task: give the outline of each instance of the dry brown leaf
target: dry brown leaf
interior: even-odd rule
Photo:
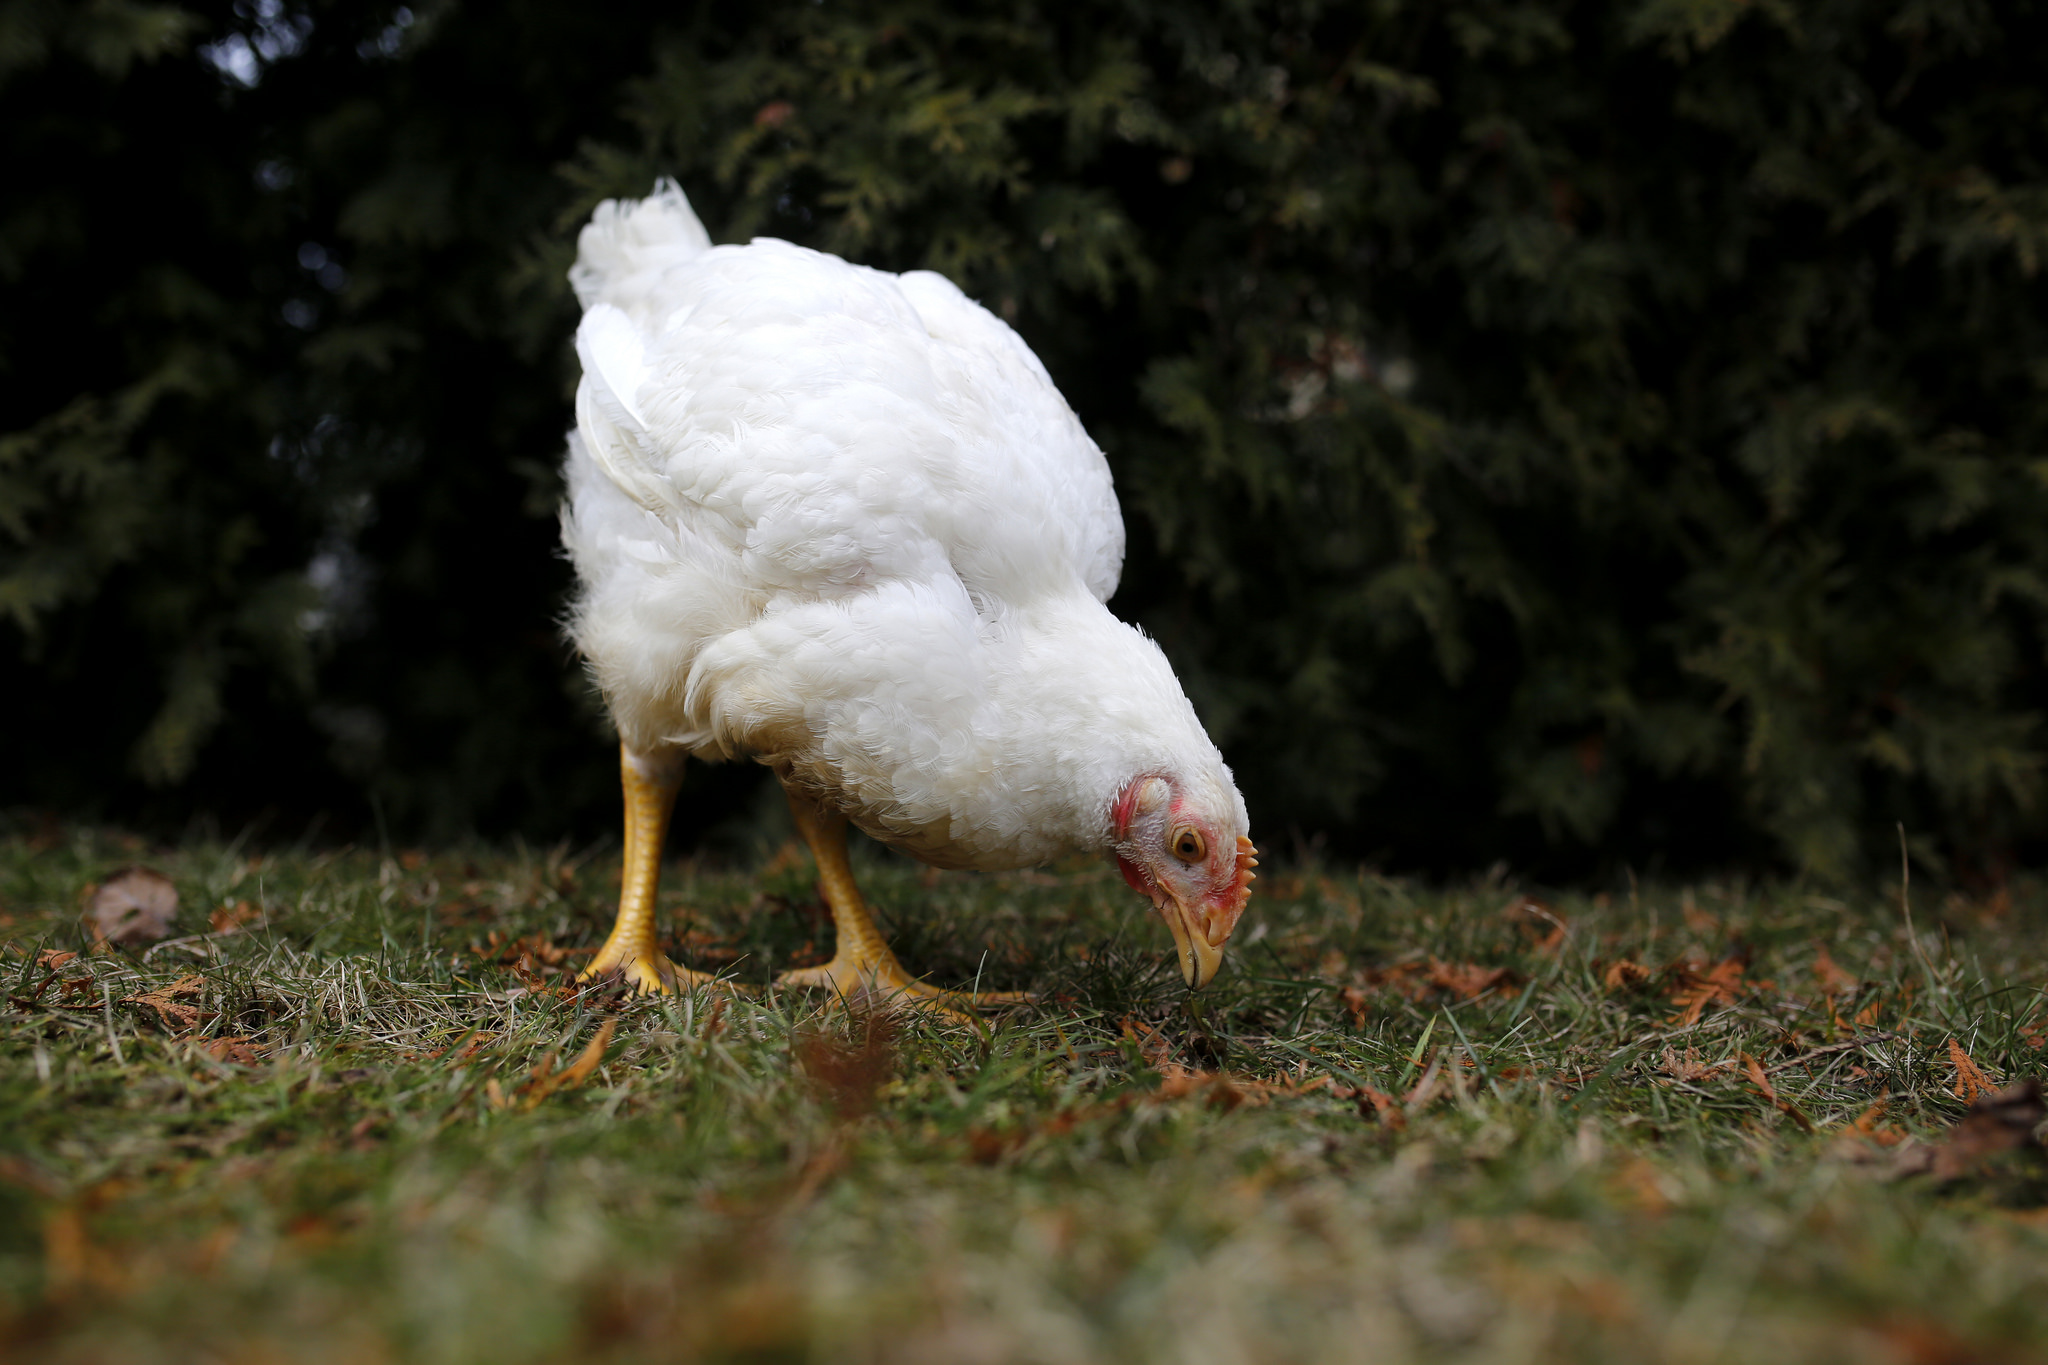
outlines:
[[[123,998],[123,1003],[137,1004],[155,1011],[160,1024],[176,1036],[192,1031],[216,1016],[200,1009],[197,1003],[203,998],[204,982],[201,976],[195,974],[185,976],[171,984],[152,991]]]
[[[1629,959],[1620,959],[1608,965],[1602,975],[1603,988],[1609,992],[1637,989],[1649,982],[1654,974],[1651,970]]]
[[[1204,1097],[1210,1107],[1228,1112],[1251,1100],[1264,1104],[1267,1097],[1265,1093],[1248,1089],[1245,1083],[1222,1073],[1174,1068],[1165,1078],[1153,1097],[1157,1101],[1173,1100],[1195,1095]]]
[[[1540,953],[1554,953],[1563,943],[1568,933],[1568,921],[1547,904],[1531,896],[1523,895],[1510,904],[1503,913],[1534,937],[1533,950]]]
[[[1740,1056],[1741,1063],[1750,1081],[1768,1102],[1793,1121],[1805,1132],[1811,1133],[1815,1130],[1812,1122],[1795,1104],[1778,1096],[1767,1075],[1755,1057],[1744,1051]]]
[[[223,935],[236,933],[261,920],[264,916],[259,908],[246,899],[216,907],[210,915],[210,928],[214,933]]]
[[[1341,993],[1355,1020],[1363,1022],[1367,992],[1386,989],[1410,1001],[1422,1001],[1434,992],[1445,993],[1465,1001],[1495,990],[1510,995],[1517,991],[1522,978],[1509,967],[1489,967],[1470,962],[1448,963],[1433,957],[1423,961],[1411,961],[1361,971],[1358,982]]]
[[[1183,1071],[1172,1062],[1172,1045],[1158,1029],[1142,1021],[1127,1016],[1119,1023],[1123,1036],[1137,1046],[1144,1061],[1153,1069],[1165,1072],[1170,1068]]]
[[[167,936],[178,905],[178,893],[170,879],[150,868],[135,866],[118,871],[97,886],[89,888],[84,919],[96,942],[135,945],[157,941]]]
[[[872,1110],[878,1091],[894,1072],[897,1062],[896,1040],[901,1026],[893,1013],[886,1009],[848,1010],[844,1034],[817,1028],[800,1028],[792,1034],[792,1051],[796,1065],[843,1121],[857,1118]]]
[[[1882,1358],[1906,1365],[2016,1365],[2039,1358],[2034,1352],[1961,1336],[1952,1325],[1924,1317],[1891,1316],[1868,1325],[1868,1329],[1883,1346]]]
[[[1407,1126],[1406,1114],[1399,1102],[1392,1096],[1367,1086],[1358,1090],[1358,1109],[1361,1117],[1368,1120],[1376,1120],[1394,1132],[1404,1131]]]
[[[1098,1103],[1068,1107],[1034,1127],[1003,1129],[975,1126],[967,1130],[968,1158],[977,1164],[996,1165],[1037,1137],[1062,1137],[1088,1119],[1127,1112],[1135,1106],[1164,1104],[1198,1096],[1211,1107],[1228,1111],[1242,1105],[1263,1106],[1279,1095],[1297,1096],[1330,1089],[1338,1098],[1357,1097],[1361,1114],[1370,1119],[1365,1100],[1378,1092],[1338,1089],[1329,1074],[1285,1076],[1262,1080],[1209,1071],[1193,1071],[1169,1060],[1162,1069],[1162,1084],[1150,1093],[1128,1092]],[[1397,1130],[1406,1126],[1398,1101],[1379,1095],[1378,1103],[1394,1106],[1385,1120]],[[1136,1038],[1145,1026],[1140,1023],[1131,1033]]]
[[[1406,1095],[1400,1097],[1408,1112],[1418,1113],[1452,1088],[1444,1069],[1445,1053],[1444,1049],[1434,1049],[1421,1075]]]
[[[453,1064],[466,1063],[475,1057],[478,1052],[497,1040],[497,1034],[486,1031],[474,1031],[441,1048],[425,1052],[407,1053],[408,1060],[435,1060],[444,1057],[459,1045],[462,1049],[450,1059]]]
[[[2032,1134],[2048,1115],[2048,1105],[2044,1105],[2039,1081],[2027,1080],[2000,1091],[1980,1093],[1968,1113],[1936,1147],[1912,1146],[1901,1151],[1894,1173],[1895,1179],[1929,1173],[1936,1181],[1944,1183],[1985,1174],[1988,1163],[2001,1155],[2027,1149],[2040,1150]]]
[[[1825,946],[1820,946],[1817,952],[1812,971],[1816,984],[1822,995],[1830,998],[1842,995],[1853,995],[1861,986],[1860,980],[1840,968],[1833,960]]]
[[[601,1064],[616,1028],[617,1019],[609,1016],[575,1063],[561,1073],[556,1089],[567,1089],[581,1085]]]
[[[25,1159],[9,1155],[0,1155],[0,1182],[11,1184],[41,1196],[55,1198],[62,1188],[59,1181]]]
[[[969,1127],[966,1134],[969,1150],[969,1159],[978,1165],[995,1165],[1023,1145],[1026,1135],[1020,1131],[1003,1131],[977,1125]]]
[[[28,995],[10,994],[8,1000],[18,1008],[27,1009],[38,1007],[53,985],[59,987],[61,998],[67,1002],[75,996],[89,991],[94,979],[90,977],[65,977],[61,969],[80,955],[73,951],[45,949],[37,953],[35,965],[44,970],[44,975]]]
[[[203,1041],[199,1045],[200,1049],[219,1062],[248,1066],[259,1065],[263,1060],[263,1055],[257,1051],[253,1039],[247,1036],[224,1036]]]
[[[556,945],[546,933],[540,932],[508,940],[501,930],[492,929],[482,945],[472,945],[469,951],[488,961],[515,967],[522,965],[530,971],[541,965],[551,968],[558,968],[571,957],[592,955],[597,950],[593,947],[571,948]]]
[[[1699,1061],[1696,1048],[1688,1047],[1683,1058],[1678,1057],[1672,1047],[1664,1049],[1662,1070],[1668,1075],[1681,1082],[1692,1083],[1709,1079],[1738,1064],[1733,1060],[1724,1060],[1712,1064]]]
[[[1621,1201],[1647,1213],[1660,1214],[1672,1207],[1682,1190],[1672,1178],[1647,1159],[1638,1155],[1630,1158],[1608,1180],[1609,1187]]]
[[[1487,967],[1472,963],[1444,963],[1432,957],[1425,979],[1432,987],[1455,996],[1461,1001],[1473,999],[1496,990],[1511,997],[1519,990],[1520,976],[1511,969],[1504,967]]]
[[[1675,965],[1670,971],[1672,984],[1670,991],[1672,1003],[1680,1008],[1671,1021],[1676,1026],[1685,1027],[1698,1023],[1706,1007],[1712,1003],[1734,1004],[1743,986],[1744,962],[1740,957],[1729,957],[1703,972],[1682,964]]]
[[[1974,1104],[1979,1096],[1996,1090],[1995,1084],[1967,1054],[1956,1039],[1952,1037],[1947,1041],[1950,1057],[1957,1074],[1952,1093],[1967,1103]]]
[[[1837,1149],[1851,1148],[1863,1142],[1879,1148],[1895,1147],[1907,1137],[1906,1133],[1898,1128],[1880,1122],[1888,1108],[1888,1098],[1879,1098],[1855,1119],[1836,1130],[1834,1144]]]
[[[544,1055],[512,1097],[503,1096],[502,1090],[497,1091],[492,1102],[497,1107],[508,1107],[516,1102],[524,1109],[532,1109],[556,1092],[577,1087],[601,1064],[616,1027],[616,1018],[608,1018],[572,1066],[559,1071],[555,1069],[556,1053],[552,1051]]]

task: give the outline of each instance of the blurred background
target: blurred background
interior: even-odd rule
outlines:
[[[279,839],[597,838],[617,827],[616,749],[559,628],[570,576],[557,548],[558,459],[571,418],[574,232],[596,202],[676,177],[718,241],[777,235],[884,268],[944,271],[1033,345],[1114,466],[1132,546],[1115,609],[1160,639],[1242,782],[1262,845],[1436,872],[1507,864],[1551,879],[1736,866],[1848,879],[1897,862],[1899,825],[1930,872],[1985,883],[2043,852],[2048,642],[2048,13],[2030,3],[1407,0],[1070,0],[1036,3],[443,4],[0,2],[0,690],[0,803],[16,820],[85,819]],[[695,769],[676,838],[759,804],[758,772]]]

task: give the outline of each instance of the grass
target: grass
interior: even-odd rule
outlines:
[[[812,996],[706,994],[646,1002],[561,986],[606,927],[617,878],[607,859],[507,851],[263,853],[207,843],[159,850],[95,831],[0,838],[0,1356],[41,1361],[534,1361],[1990,1361],[2040,1359],[2048,1336],[2048,1187],[2026,1153],[1952,1180],[1896,1176],[1965,1116],[1966,1063],[1999,1083],[2039,1072],[2048,894],[2024,884],[1992,901],[1923,901],[1909,940],[1894,889],[1836,898],[1789,885],[1714,884],[1532,899],[1496,880],[1438,890],[1365,873],[1306,868],[1265,877],[1199,1018],[1190,1012],[1163,930],[1106,866],[1001,876],[935,875],[878,854],[862,870],[905,961],[943,981],[1033,988],[1042,1003],[972,1028],[930,1017],[847,1016]],[[803,858],[788,850],[742,872],[672,865],[663,898],[687,960],[756,984],[828,947]],[[82,954],[81,889],[137,860],[170,874],[183,898],[173,936],[146,948]]]

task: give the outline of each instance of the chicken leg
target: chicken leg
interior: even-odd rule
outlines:
[[[957,1014],[951,1005],[990,1006],[1029,1001],[1028,992],[957,992],[936,988],[909,976],[883,939],[855,883],[846,848],[847,816],[794,786],[784,786],[797,827],[811,849],[817,865],[820,890],[833,916],[836,937],[835,956],[826,965],[783,972],[776,980],[780,986],[826,986],[848,1000],[863,992],[896,997],[949,1014]]]
[[[638,993],[672,993],[674,987],[713,983],[716,977],[676,966],[655,946],[654,921],[662,851],[682,772],[682,756],[639,757],[621,743],[621,769],[624,798],[624,850],[619,907],[611,934],[578,980],[590,980],[615,971]]]

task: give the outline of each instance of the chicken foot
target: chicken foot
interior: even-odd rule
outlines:
[[[836,935],[835,957],[823,966],[786,971],[776,979],[779,986],[828,987],[847,1000],[864,993],[900,999],[948,1014],[959,1014],[952,1006],[996,1006],[1029,1001],[1028,992],[969,992],[942,990],[910,977],[882,937],[855,882],[846,847],[847,816],[794,786],[784,785],[798,829],[812,851],[817,865],[820,891],[832,913]]]
[[[619,906],[611,934],[578,980],[586,981],[616,972],[639,994],[671,994],[676,987],[717,983],[719,978],[677,966],[658,950],[654,930],[655,908],[664,842],[682,776],[682,756],[639,757],[621,743],[621,769],[624,798],[624,852]]]

